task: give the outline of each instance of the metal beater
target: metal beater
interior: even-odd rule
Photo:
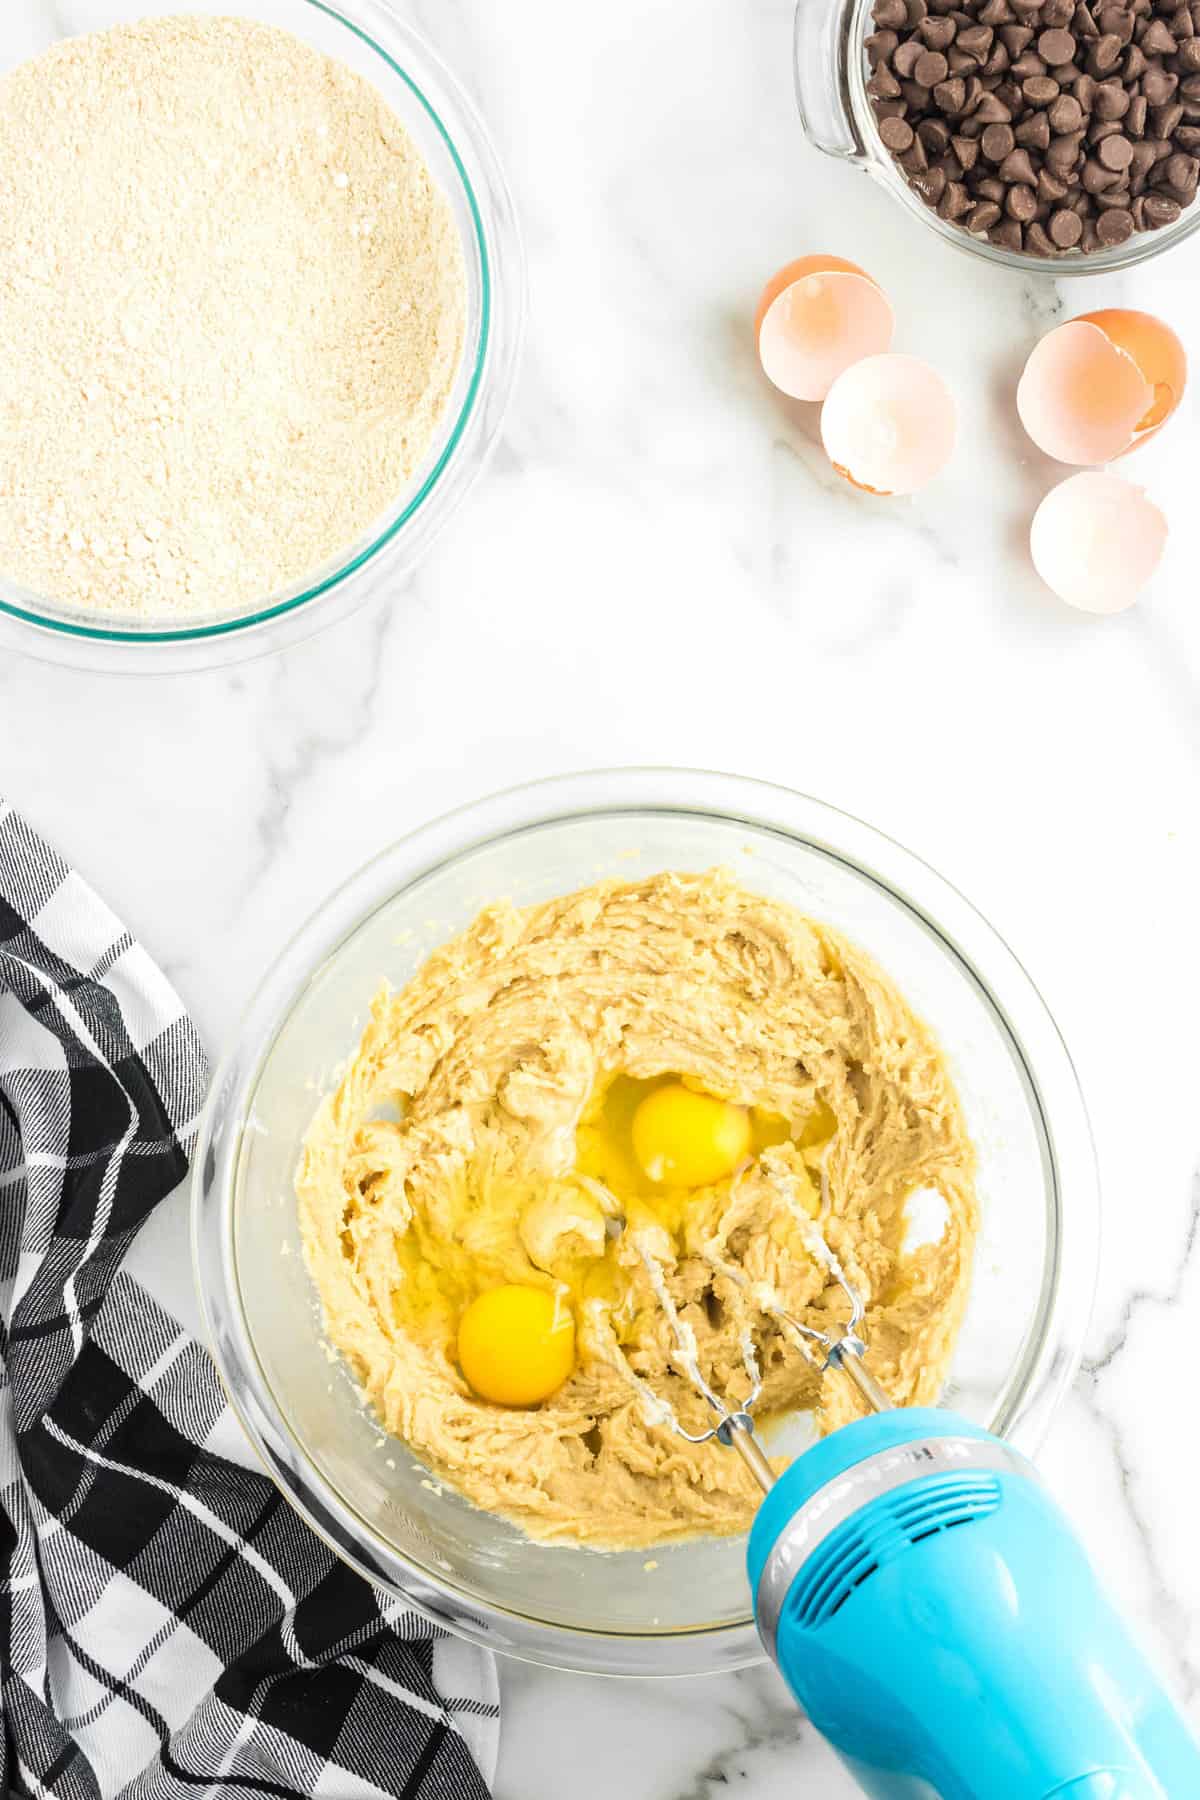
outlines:
[[[634,1240],[657,1299],[669,1323],[674,1347],[673,1363],[716,1417],[716,1424],[699,1434],[688,1431],[665,1401],[663,1415],[673,1431],[694,1445],[714,1440],[737,1451],[764,1493],[775,1485],[775,1475],[753,1425],[752,1409],[761,1394],[762,1374],[750,1331],[743,1332],[741,1343],[743,1362],[750,1385],[749,1395],[735,1408],[715,1392],[700,1366],[694,1334],[678,1312],[660,1267],[645,1244]],[[892,1409],[889,1397],[865,1365],[866,1345],[859,1332],[865,1311],[864,1303],[835,1257],[828,1253],[821,1259],[849,1302],[850,1317],[827,1333],[807,1325],[774,1302],[758,1297],[757,1305],[793,1334],[806,1356],[823,1372],[833,1367],[846,1374],[871,1412],[880,1413]],[[724,1264],[723,1272],[738,1280],[738,1272]]]

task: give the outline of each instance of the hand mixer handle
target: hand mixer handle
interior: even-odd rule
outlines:
[[[1106,1595],[1069,1523],[1028,1462],[1010,1446],[965,1419],[933,1409],[895,1409],[842,1426],[798,1457],[766,1496],[750,1536],[749,1569],[762,1641],[814,1725],[831,1741],[872,1800],[1179,1800],[1200,1794],[1200,1747]]]

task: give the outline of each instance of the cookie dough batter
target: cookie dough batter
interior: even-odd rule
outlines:
[[[717,871],[603,884],[529,909],[492,905],[398,992],[381,992],[356,1055],[312,1122],[297,1179],[302,1235],[330,1340],[345,1357],[383,1424],[480,1507],[508,1516],[535,1537],[621,1548],[747,1528],[760,1498],[738,1457],[673,1435],[648,1396],[662,1396],[692,1431],[712,1421],[670,1362],[670,1334],[642,1256],[645,1250],[696,1338],[702,1365],[719,1391],[746,1393],[740,1335],[749,1326],[765,1373],[760,1420],[810,1409],[826,1431],[854,1415],[857,1400],[844,1376],[822,1375],[760,1305],[768,1297],[817,1327],[846,1315],[823,1256],[827,1246],[868,1302],[865,1332],[871,1369],[898,1403],[933,1403],[942,1385],[967,1297],[976,1224],[973,1152],[941,1049],[881,969],[840,935]],[[575,1364],[563,1385],[539,1406],[499,1406],[476,1397],[457,1363],[458,1322],[472,1299],[507,1283],[554,1293],[575,1320]],[[746,1109],[748,1149],[739,1169],[705,1187],[651,1179],[633,1151],[631,1120],[647,1095],[677,1082]],[[938,1242],[906,1247],[910,1224],[933,1190],[945,1201],[946,1225]]]

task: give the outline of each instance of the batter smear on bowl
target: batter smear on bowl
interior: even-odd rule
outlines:
[[[749,1329],[765,1374],[760,1420],[810,1410],[824,1431],[852,1416],[856,1401],[846,1380],[822,1374],[765,1310],[773,1302],[821,1330],[845,1315],[845,1299],[828,1266],[832,1254],[866,1300],[870,1368],[897,1403],[933,1403],[942,1386],[967,1298],[977,1223],[973,1149],[940,1047],[882,970],[855,945],[785,903],[753,894],[721,870],[605,883],[532,908],[492,905],[397,992],[382,991],[347,1073],[313,1118],[297,1179],[302,1236],[331,1342],[343,1353],[379,1419],[466,1497],[544,1539],[623,1548],[747,1528],[760,1496],[739,1461],[713,1445],[691,1446],[664,1426],[659,1396],[695,1431],[712,1422],[689,1384],[671,1368],[671,1333],[656,1289],[666,1286],[719,1392],[745,1392],[742,1335]],[[933,1195],[940,1196],[941,1236],[924,1228]]]
[[[398,117],[370,82],[286,32],[237,18],[179,17],[144,22],[62,42],[0,80],[0,358],[21,376],[0,395],[0,574],[68,608],[163,622],[206,613],[243,613],[298,584],[354,544],[399,501],[426,456],[453,389],[465,332],[466,286],[461,242],[450,208]]]

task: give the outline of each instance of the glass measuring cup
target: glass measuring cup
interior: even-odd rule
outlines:
[[[797,0],[794,28],[794,72],[799,110],[806,135],[815,148],[865,171],[919,222],[946,243],[989,262],[1024,273],[1042,273],[1055,278],[1118,273],[1158,256],[1200,230],[1200,201],[1186,208],[1171,226],[1137,233],[1122,245],[1085,254],[1075,251],[1052,256],[1006,250],[942,218],[922,201],[881,140],[866,86],[868,75],[864,38],[872,31],[872,0]]]

